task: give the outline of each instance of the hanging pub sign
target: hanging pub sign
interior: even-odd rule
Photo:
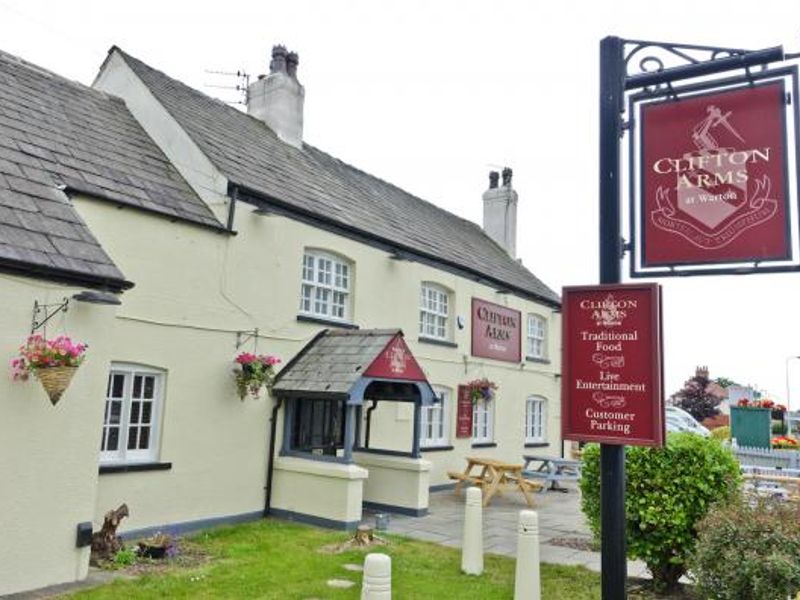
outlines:
[[[789,260],[792,256],[790,222],[786,126],[787,96],[783,78],[719,91],[684,94],[678,89],[676,98],[641,104],[639,116],[640,130],[638,163],[640,180],[639,217],[641,247],[639,257],[642,268]]]
[[[472,401],[469,387],[465,385],[458,385],[457,407],[456,428],[456,438],[468,438],[472,437],[473,402]]]
[[[521,312],[496,304],[475,298],[472,298],[472,356],[481,357],[511,362],[519,362],[521,358]]]
[[[629,445],[662,446],[665,438],[662,384],[662,355],[660,289],[657,284],[626,284],[570,287],[563,289],[562,437],[569,440]]]

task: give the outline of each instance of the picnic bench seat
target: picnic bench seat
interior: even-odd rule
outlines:
[[[462,472],[448,471],[447,474],[449,478],[457,481],[460,483],[467,483],[478,486],[482,486],[487,482],[482,478],[477,476],[473,476],[467,475]]]
[[[529,491],[535,492],[539,492],[544,489],[544,485],[540,481],[536,480],[532,480],[525,477],[518,478],[513,475],[506,475],[507,479],[512,482],[517,483]]]

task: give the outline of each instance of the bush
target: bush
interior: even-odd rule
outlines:
[[[116,553],[113,560],[114,564],[121,567],[130,566],[136,562],[136,554],[133,549],[129,549],[123,548]]]
[[[711,437],[717,440],[722,441],[726,441],[730,440],[730,426],[722,426],[711,430]]]
[[[669,591],[675,587],[679,579],[686,571],[686,563],[696,541],[696,525],[706,514],[712,503],[734,497],[740,482],[739,467],[732,453],[716,440],[689,433],[670,434],[665,448],[628,447],[626,451],[626,521],[627,553],[629,557],[643,560],[652,574],[656,591]],[[584,464],[581,481],[582,505],[596,539],[600,540],[600,472],[599,447],[593,444],[586,447],[583,456]]]
[[[718,600],[783,600],[800,592],[800,506],[781,503],[775,500],[761,500],[753,505],[737,502],[716,508],[698,525],[699,537],[690,565],[700,597]]]

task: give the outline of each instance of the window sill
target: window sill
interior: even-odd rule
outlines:
[[[418,336],[418,342],[428,344],[441,346],[451,348],[457,348],[459,344],[447,340],[427,337],[423,336]]]
[[[474,448],[494,448],[498,446],[499,445],[495,442],[474,442],[476,443],[472,443],[471,447]]]
[[[435,446],[421,447],[420,450],[422,452],[433,452],[450,451],[454,449],[454,446],[450,445],[443,445],[439,446]]]
[[[550,364],[551,362],[549,359],[526,356],[524,361],[529,362],[543,364]]]
[[[131,463],[101,464],[99,467],[99,474],[123,473],[132,472],[154,471],[171,470],[172,466],[172,462],[148,462],[146,463]]]
[[[359,329],[358,325],[352,323],[325,318],[302,314],[297,314],[296,320],[299,322],[311,323],[325,325],[346,329]]]
[[[547,447],[551,446],[549,442],[526,442],[524,445],[525,448],[540,448]]]

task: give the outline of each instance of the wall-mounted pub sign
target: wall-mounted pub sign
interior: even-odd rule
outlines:
[[[473,416],[473,404],[470,393],[470,388],[465,385],[458,385],[456,427],[456,438],[469,438],[472,436]]]
[[[519,362],[521,358],[521,312],[496,304],[475,298],[472,298],[472,356],[482,357],[511,362]]]
[[[612,444],[662,446],[665,437],[662,383],[662,351],[660,289],[656,283],[570,287],[563,289],[562,435],[564,439]]]
[[[784,80],[773,81],[692,95],[678,93],[678,98],[642,104],[640,111],[640,176],[641,266],[650,267],[786,260],[791,258],[786,130],[786,93]]]

